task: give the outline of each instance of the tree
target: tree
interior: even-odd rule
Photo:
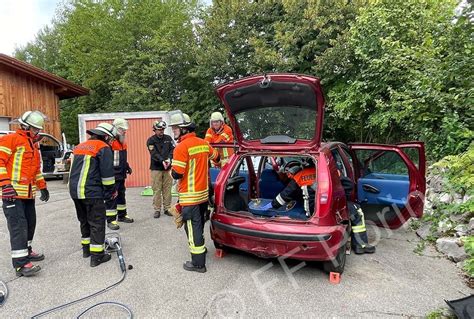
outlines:
[[[381,0],[363,9],[346,34],[340,36],[317,62],[315,69],[323,74],[328,98],[330,124],[333,136],[342,140],[389,143],[403,140],[420,139],[427,142],[430,158],[438,158],[450,153],[464,151],[473,135],[467,123],[469,110],[468,96],[472,96],[472,73],[462,68],[472,63],[472,28],[472,23],[462,17],[453,22],[456,3],[452,1],[421,1]],[[465,97],[461,102],[456,102],[461,95]],[[461,52],[455,52],[452,48],[458,48]]]

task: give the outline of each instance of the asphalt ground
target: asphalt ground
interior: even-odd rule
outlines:
[[[207,223],[206,235],[208,251],[207,274],[185,272],[181,264],[189,258],[184,230],[177,230],[171,217],[163,216],[159,219],[153,219],[152,198],[140,196],[141,188],[134,188],[127,191],[129,213],[136,221],[132,224],[123,224],[119,232],[123,242],[123,250],[127,264],[133,266],[120,285],[96,297],[45,316],[49,318],[74,318],[88,307],[99,302],[112,301],[126,304],[137,318],[158,318],[181,317],[185,318],[314,317],[422,317],[440,307],[445,307],[444,299],[455,299],[474,293],[463,282],[463,278],[454,264],[438,254],[433,248],[427,247],[421,256],[413,252],[420,240],[406,227],[393,232],[370,227],[369,233],[372,240],[377,242],[377,252],[372,255],[349,255],[340,284],[331,284],[319,263],[301,264],[297,261],[289,261],[282,264],[277,260],[262,259],[248,254],[232,251],[223,258],[216,258]],[[5,217],[0,217],[0,280],[7,283],[10,293],[5,305],[0,310],[0,318],[26,318],[50,308],[73,300],[102,289],[119,280],[121,273],[116,255],[107,263],[95,268],[89,267],[89,260],[82,258],[79,227],[73,204],[62,181],[49,181],[51,200],[47,203],[37,203],[37,228],[33,248],[46,254],[46,259],[38,263],[43,269],[37,276],[29,278],[16,278],[11,264],[9,240]],[[102,306],[83,316],[91,318],[126,318],[126,311],[112,306]]]

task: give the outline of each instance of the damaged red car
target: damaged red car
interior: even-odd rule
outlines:
[[[214,192],[215,210],[211,217],[211,236],[217,249],[230,247],[267,258],[286,256],[297,260],[322,261],[326,271],[343,273],[351,228],[346,196],[341,183],[341,174],[356,183],[350,199],[360,203],[365,214],[366,222],[392,229],[398,228],[410,218],[422,216],[425,187],[425,158],[423,142],[408,142],[395,145],[363,144],[348,144],[322,141],[325,102],[319,78],[310,76],[293,74],[270,74],[240,79],[217,87],[217,94],[225,108],[236,139],[236,145],[216,145],[216,147],[234,147],[235,152],[222,169],[210,168]],[[316,182],[311,186],[315,193],[314,210],[308,212],[301,201],[294,201],[277,209],[264,209],[286,186],[288,179],[281,169],[287,163],[294,160],[313,164],[316,169]]]

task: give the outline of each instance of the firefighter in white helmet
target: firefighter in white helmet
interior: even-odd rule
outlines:
[[[205,215],[207,211],[208,203],[209,181],[209,160],[213,160],[219,163],[219,154],[207,142],[202,139],[197,137],[195,133],[195,125],[187,114],[184,114],[179,111],[175,111],[171,116],[170,125],[173,129],[174,137],[178,142],[173,154],[171,176],[178,181],[178,195],[179,205],[177,210],[182,212],[182,219],[184,223],[192,260],[186,262],[183,266],[186,271],[194,271],[202,273],[206,272],[206,249],[204,241],[204,231]]]
[[[208,143],[231,143],[234,141],[232,128],[225,123],[223,115],[219,112],[212,112],[210,119],[210,126],[206,132],[205,139]],[[214,162],[213,165],[219,167],[225,164],[233,153],[233,148],[226,147],[224,148],[217,148],[221,159],[220,165],[216,165]]]
[[[0,137],[0,185],[2,189],[3,210],[7,220],[10,237],[12,262],[18,276],[31,276],[40,271],[40,267],[31,263],[45,259],[43,254],[35,253],[31,247],[36,225],[35,194],[39,188],[41,194],[40,201],[49,201],[49,193],[41,171],[41,157],[38,144],[39,134],[44,128],[44,115],[37,111],[27,111],[18,120],[20,127],[16,132]]]
[[[132,223],[135,221],[127,215],[126,192],[125,181],[128,175],[132,174],[132,169],[128,162],[127,153],[128,155],[127,146],[125,140],[129,125],[127,120],[122,118],[116,118],[113,123],[116,129],[117,134],[115,139],[111,145],[114,157],[114,161],[115,183],[118,194],[116,198],[110,201],[106,202],[107,226],[112,230],[118,230],[120,227],[117,222]]]
[[[81,240],[84,258],[91,257],[90,266],[95,267],[111,259],[111,255],[105,252],[105,241],[106,207],[104,202],[112,201],[117,195],[115,188],[115,176],[113,164],[113,154],[110,147],[117,134],[115,127],[108,123],[100,123],[96,128],[86,131],[91,136],[88,140],[76,146],[73,153],[74,157],[70,170],[69,191],[76,208],[77,217],[80,222]]]

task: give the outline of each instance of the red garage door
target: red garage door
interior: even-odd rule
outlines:
[[[158,117],[156,118],[139,118],[127,119],[130,127],[127,135],[126,142],[128,146],[128,161],[133,170],[133,174],[127,178],[126,187],[141,187],[151,185],[150,170],[149,172],[150,159],[149,152],[146,146],[147,139],[153,135],[152,126],[155,121],[163,119]],[[86,128],[88,129],[96,127],[100,122],[107,122],[112,123],[112,120],[86,120]]]

